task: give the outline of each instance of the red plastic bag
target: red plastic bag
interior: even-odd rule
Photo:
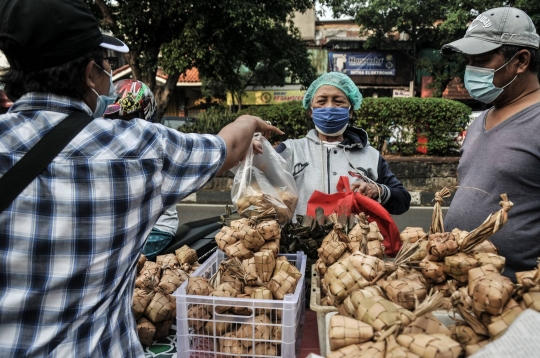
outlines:
[[[314,192],[308,201],[307,210],[307,215],[315,216],[315,211],[317,207],[322,207],[326,216],[334,212],[338,212],[338,208],[347,210],[346,214],[365,212],[370,222],[375,221],[377,224],[384,238],[385,254],[389,256],[395,256],[401,247],[401,243],[399,230],[392,217],[384,207],[376,201],[361,194],[351,191],[348,177],[341,176],[336,187],[339,193],[331,194],[326,194],[319,191]]]

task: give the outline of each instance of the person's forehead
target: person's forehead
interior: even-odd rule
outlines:
[[[498,49],[492,51],[481,54],[477,54],[473,55],[465,54],[463,55],[468,59],[477,59],[475,60],[481,59],[488,60],[496,57],[501,54],[500,53]]]
[[[319,87],[315,93],[314,97],[323,96],[327,97],[328,96],[342,96],[346,98],[347,98],[346,94],[343,91],[336,87],[331,85],[321,85],[323,86]]]

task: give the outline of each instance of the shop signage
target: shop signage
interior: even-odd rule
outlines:
[[[333,52],[329,52],[329,62],[331,71],[341,72],[350,75],[377,75],[394,76],[396,75],[395,64],[395,59],[394,54],[378,52],[357,52],[353,53]]]
[[[305,93],[305,91],[297,90],[261,90],[257,91],[246,91],[245,95],[242,98],[242,105],[264,105],[277,104],[292,101],[302,101]],[[233,104],[232,98],[230,94],[227,94],[227,103],[229,106]],[[235,104],[238,104],[237,101],[235,100]]]
[[[403,90],[397,89],[393,89],[393,97],[412,97],[410,91]]]

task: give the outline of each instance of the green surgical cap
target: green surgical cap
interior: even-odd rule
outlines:
[[[304,96],[303,103],[303,107],[307,109],[311,106],[312,99],[318,89],[324,85],[331,85],[336,87],[345,93],[345,94],[349,99],[354,110],[359,110],[363,98],[358,88],[348,75],[338,72],[330,72],[322,75],[312,82]]]

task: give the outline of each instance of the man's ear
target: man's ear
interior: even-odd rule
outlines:
[[[94,66],[94,61],[89,61],[85,68],[84,75],[84,83],[90,88],[95,88],[96,84],[95,81],[96,79],[94,71],[93,72]]]
[[[518,60],[517,67],[517,74],[523,73],[524,72],[529,68],[530,62],[530,56],[531,56],[529,51],[525,49],[519,51],[516,57]]]

